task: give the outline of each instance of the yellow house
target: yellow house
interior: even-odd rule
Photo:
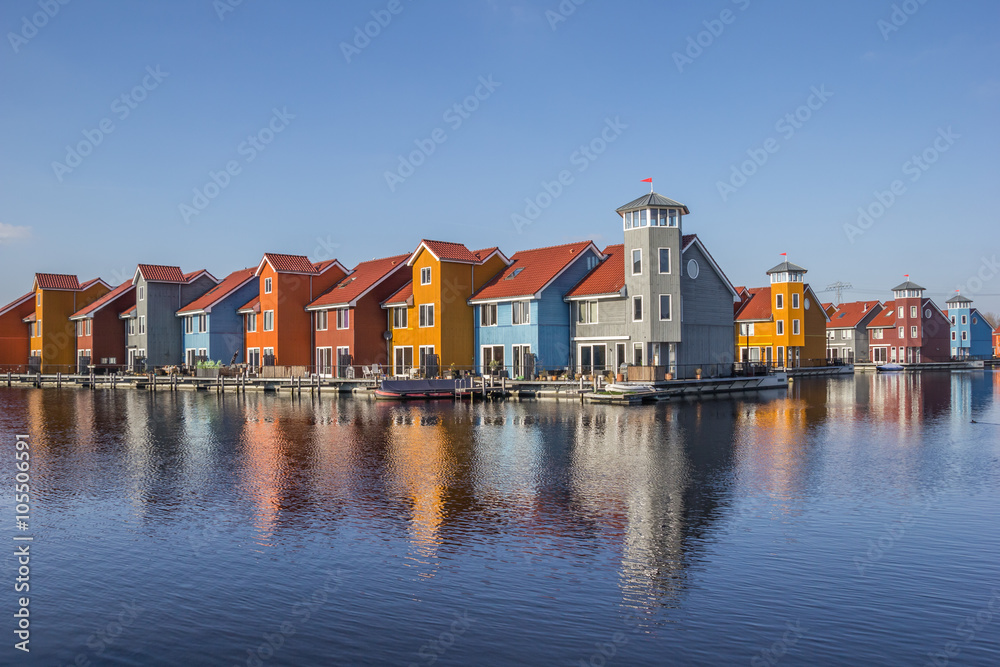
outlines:
[[[735,318],[736,357],[744,362],[762,363],[781,368],[820,366],[826,365],[826,327],[829,317],[812,288],[803,279],[806,269],[787,261],[767,271],[770,278],[770,287],[740,288],[740,299]]]
[[[71,372],[76,368],[76,342],[77,338],[76,323],[69,320],[73,314],[111,291],[111,287],[99,278],[81,284],[75,275],[36,273],[33,287],[36,311],[24,320],[29,323],[30,343],[29,368],[42,373]]]
[[[381,304],[387,311],[388,330],[386,337],[387,351],[392,364],[391,375],[406,376],[414,367],[427,378],[445,374],[453,364],[456,370],[474,370],[474,309],[467,302],[471,295],[510,264],[510,260],[496,247],[471,251],[462,244],[437,241],[422,240],[408,261],[412,274],[412,280]]]

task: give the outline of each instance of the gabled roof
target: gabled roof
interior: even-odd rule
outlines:
[[[882,305],[880,301],[877,300],[873,301],[862,301],[842,303],[830,317],[830,321],[827,328],[830,329],[853,328],[862,322],[866,317],[870,316],[873,310]]]
[[[821,304],[821,307],[825,310],[829,310],[830,307],[834,305],[832,302],[825,302]]]
[[[101,284],[111,290],[111,286],[102,279],[100,278],[95,278],[81,284],[80,289],[85,290],[92,286],[96,284]]]
[[[588,296],[619,294],[625,285],[624,262],[624,244],[608,245],[602,253],[606,258],[571,289],[566,294],[566,299]]]
[[[0,317],[35,296],[35,292],[29,292],[6,305],[0,308]]]
[[[492,300],[516,297],[538,297],[542,291],[577,259],[584,255],[588,249],[592,249],[597,258],[604,258],[591,240],[569,244],[519,251],[510,258],[511,262],[502,272],[489,281],[469,299],[469,303],[486,300]]]
[[[31,322],[35,322],[37,318],[37,315],[34,311],[27,316],[22,319],[22,322],[30,323]]]
[[[691,246],[697,246],[719,276],[730,290],[734,297],[740,297],[740,292],[732,284],[724,272],[701,241],[695,234],[682,236],[682,254],[688,250]]]
[[[359,299],[388,277],[406,265],[409,254],[404,254],[391,257],[376,259],[360,263],[346,276],[329,290],[320,296],[307,306],[307,310],[316,310],[339,306],[353,307]]]
[[[184,281],[187,283],[191,283],[196,279],[204,275],[211,279],[214,282],[218,284],[220,281],[212,275],[209,271],[205,269],[201,269],[196,271],[190,272],[183,275]]]
[[[407,264],[412,266],[421,249],[425,249],[439,261],[475,264],[481,264],[488,260],[493,254],[498,254],[508,266],[511,261],[496,247],[487,248],[471,252],[464,244],[423,239],[411,255]]]
[[[788,261],[785,261],[778,265],[777,265],[766,272],[767,275],[778,273],[799,272],[804,273],[808,271],[806,269]]]
[[[871,321],[866,328],[888,328],[895,327],[896,323],[896,306],[895,301],[888,301],[884,303],[884,310]]]
[[[140,274],[147,281],[179,283],[183,283],[187,282],[186,278],[179,267],[173,266],[142,264],[138,264],[136,273],[133,279],[133,283]]]
[[[647,207],[670,207],[681,208],[685,214],[689,214],[688,208],[683,204],[653,192],[644,195],[632,201],[617,208],[615,212],[620,213]]]
[[[254,279],[255,270],[251,268],[245,268],[232,273],[203,295],[177,311],[177,315],[193,313],[210,313],[213,306]]]
[[[258,295],[242,306],[236,311],[239,313],[260,313],[260,299],[259,295]]]
[[[106,294],[89,305],[73,314],[69,319],[76,320],[92,318],[97,312],[107,305],[113,302],[123,295],[135,288],[131,281],[127,281],[122,283]]]
[[[770,321],[773,317],[771,305],[771,287],[766,287],[748,288],[747,290],[750,294],[750,298],[743,305],[737,313],[734,319],[737,321],[751,322],[756,321]]]
[[[265,253],[258,267],[255,275],[259,276],[266,262],[276,273],[288,273],[308,275],[319,275],[335,265],[346,272],[346,268],[341,265],[338,260],[334,259],[313,263],[305,256],[274,253]]]
[[[119,318],[122,319],[134,317],[136,312],[137,307],[134,305],[119,314]]]
[[[412,305],[413,301],[413,285],[411,280],[381,304],[382,308],[387,308],[395,306]]]
[[[925,290],[925,288],[916,284],[911,281],[907,280],[907,281],[896,286],[892,288],[892,291],[909,290]]]
[[[78,291],[81,287],[76,275],[60,274],[35,273],[35,283],[38,289],[50,289],[55,290]]]

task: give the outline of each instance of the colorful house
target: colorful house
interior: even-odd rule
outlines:
[[[830,319],[821,302],[809,284],[804,282],[805,269],[786,260],[769,270],[770,283],[769,287],[743,288],[736,314],[736,349],[742,362],[759,363],[785,368],[820,366],[826,365],[827,325]]]
[[[509,264],[510,260],[496,247],[473,251],[458,243],[422,240],[406,263],[411,271],[411,280],[381,305],[387,312],[389,337],[388,344],[392,352],[393,375],[406,375],[415,367],[425,376],[436,376],[453,365],[456,370],[472,370],[475,366],[475,328],[473,307],[468,304],[468,299]]]
[[[23,372],[27,366],[30,349],[30,341],[29,326],[33,327],[33,324],[26,324],[25,318],[34,317],[35,307],[35,292],[30,292],[0,308],[0,372]]]
[[[94,302],[73,314],[70,318],[76,325],[77,371],[82,374],[91,372],[90,365],[97,372],[115,371],[118,366],[126,363],[126,353],[127,340],[126,331],[119,318],[119,312],[135,306],[135,288],[130,280],[121,284]]]
[[[494,370],[505,370],[512,378],[531,378],[536,372],[566,368],[572,364],[569,311],[564,300],[565,294],[606,258],[590,240],[576,243],[516,252],[510,259],[511,263],[472,296],[468,303],[474,307],[476,371],[485,373]]]
[[[642,368],[628,372],[633,379],[662,380],[667,371],[677,378],[695,377],[699,371],[710,377],[731,375],[733,366],[733,302],[737,292],[696,234],[683,235],[683,217],[690,212],[684,204],[651,192],[616,209],[623,227],[624,244],[604,248],[605,260],[567,293],[565,299],[571,306],[571,341],[576,371],[585,374],[615,371],[625,364]]]
[[[377,363],[381,367],[388,367],[389,357],[387,342],[383,334],[386,330],[386,316],[380,304],[410,280],[411,272],[406,263],[409,258],[408,254],[361,262],[343,279],[308,305],[307,309],[312,315],[315,348],[314,361],[316,372],[323,376],[350,377],[358,370],[357,366],[369,366]]]
[[[867,362],[869,353],[869,338],[868,325],[883,309],[882,303],[876,300],[844,303],[837,306],[831,312],[824,309],[828,314],[829,320],[827,324],[827,359],[841,361],[848,364]]]
[[[311,314],[306,307],[347,275],[347,271],[337,259],[314,263],[304,256],[273,253],[265,253],[254,274],[258,281],[259,295],[242,306],[237,313],[242,314],[246,349],[246,363],[253,367],[290,366],[311,367],[315,345]]]
[[[869,345],[871,362],[876,363],[914,363],[945,362],[950,360],[950,323],[942,311],[928,298],[923,296],[924,288],[908,280],[893,289],[894,300],[886,302],[884,310],[868,325],[870,336]]]
[[[975,359],[987,359],[992,356],[993,348],[992,341],[993,327],[972,304],[971,300],[959,294],[947,300],[948,309],[943,312],[950,322],[950,350],[951,358],[956,360]]]
[[[23,319],[30,324],[30,348],[29,369],[43,373],[72,372],[76,369],[76,326],[70,319],[73,314],[109,292],[111,287],[99,278],[81,284],[75,275],[37,273],[35,277],[33,291],[35,298],[35,313]]]
[[[226,364],[244,362],[243,318],[237,311],[247,300],[258,295],[259,285],[254,268],[247,268],[233,272],[210,290],[180,309],[176,314],[181,320],[183,358],[186,365],[193,366],[199,361],[214,361]]]
[[[129,368],[150,370],[164,365],[178,365],[183,362],[181,325],[175,313],[184,305],[201,296],[220,282],[205,269],[184,274],[178,266],[139,264],[132,281],[136,291],[136,305],[119,315],[127,323],[127,362]]]
[[[1000,324],[993,330],[993,358],[1000,358]]]

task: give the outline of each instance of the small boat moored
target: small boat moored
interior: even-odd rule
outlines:
[[[904,365],[897,363],[888,363],[877,366],[876,369],[879,372],[895,372],[904,370]]]
[[[460,381],[452,380],[383,380],[374,392],[377,399],[392,400],[420,400],[453,398],[456,394]]]

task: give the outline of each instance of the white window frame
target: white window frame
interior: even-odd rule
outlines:
[[[776,335],[784,335],[784,320],[776,320]]]
[[[498,303],[484,303],[480,305],[480,327],[490,327],[498,325],[497,317],[498,315]]]
[[[642,275],[642,251],[641,247],[636,249],[632,249],[631,254],[631,276],[637,276]],[[637,272],[635,269],[637,261],[636,260],[636,253],[638,253],[638,261],[639,269]]]
[[[659,321],[672,321],[672,294],[659,294]],[[663,300],[666,296],[668,307],[668,317],[663,317]]]
[[[800,295],[797,293],[792,293],[792,308],[797,310],[800,306]]]
[[[918,338],[918,334],[917,327],[915,326],[911,326],[910,329],[910,339],[914,339]]]
[[[138,301],[143,301],[144,299],[144,286],[141,285],[137,287],[137,297]]]
[[[337,316],[336,326],[337,330],[346,330],[350,328],[350,308],[342,308],[337,310],[336,308]]]
[[[577,303],[577,324],[594,324],[599,323],[599,318],[598,314],[599,308],[599,300],[582,300]],[[586,318],[583,317],[586,312]]]
[[[644,322],[644,312],[643,299],[642,295],[633,295],[631,303],[631,322]],[[636,319],[636,304],[638,304],[640,318]]]
[[[918,307],[916,306],[912,306],[911,304],[910,309],[910,317],[913,318],[917,318],[918,316]]]
[[[408,309],[405,307],[396,307],[392,308],[393,312],[393,329],[408,329]]]
[[[632,357],[633,365],[642,366],[645,361],[645,355],[644,344],[641,342],[633,342]]]
[[[190,334],[194,333],[193,326],[193,315],[189,315],[184,318],[185,334]]]
[[[779,293],[775,295],[775,309],[780,310],[784,309],[784,305],[783,294]]]
[[[897,317],[902,318],[904,317],[904,307],[902,306],[898,306],[897,311]]]
[[[962,325],[966,325],[968,322],[967,315],[964,315],[964,313],[961,317],[961,323]]]
[[[418,328],[434,328],[434,304],[432,303],[430,304],[420,304],[418,307]]]
[[[898,329],[898,337],[901,341],[905,339],[905,327],[903,326],[899,326]]]
[[[525,300],[511,301],[511,325],[530,325],[530,301]],[[521,321],[517,321],[516,313],[520,313]]]
[[[136,322],[135,318],[128,318],[128,335],[132,335],[132,336],[136,335]]]
[[[263,316],[263,323],[262,330],[265,332],[270,332],[274,330],[274,310],[266,310],[262,312]],[[270,327],[268,325],[270,319]]]
[[[257,314],[252,312],[247,314],[247,319],[246,328],[247,332],[257,332]]]
[[[264,280],[264,294],[268,294],[272,293],[273,286],[271,277],[266,277]]]
[[[657,255],[658,261],[658,273],[661,275],[669,275],[672,271],[672,255],[671,248],[667,247],[659,247]],[[667,271],[663,270],[662,260],[663,256],[663,251],[666,251],[667,263]]]
[[[963,330],[961,333],[961,337],[962,341],[967,341],[968,339],[968,331]]]
[[[139,324],[138,325],[138,334],[143,336],[146,332],[145,316],[139,316],[138,319]]]
[[[432,282],[432,271],[431,267],[421,267],[420,272],[420,285],[430,285]]]
[[[198,325],[199,332],[203,333],[207,332],[207,314],[198,314],[198,321],[199,327]]]
[[[317,310],[316,314],[315,331],[326,331],[328,328],[328,310]]]
[[[800,335],[801,330],[800,321],[799,319],[792,319],[792,335]]]

